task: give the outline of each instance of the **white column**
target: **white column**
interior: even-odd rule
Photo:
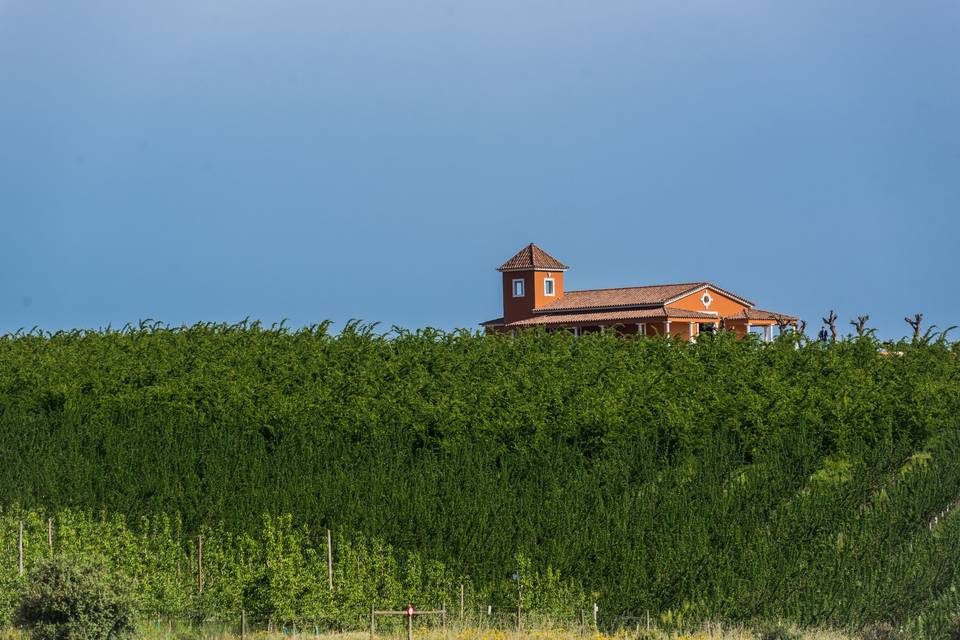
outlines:
[[[668,338],[670,335],[670,320],[668,319],[665,324],[665,334]]]
[[[694,327],[695,323],[691,321],[689,324],[689,337],[690,341],[695,341],[694,331]]]
[[[746,334],[748,334],[750,333],[751,325],[749,321],[747,321],[745,326],[746,328]]]
[[[573,327],[573,333],[574,337],[579,337],[580,335],[580,328],[578,327]]]

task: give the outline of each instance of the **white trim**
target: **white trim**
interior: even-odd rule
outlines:
[[[512,298],[521,298],[525,297],[525,279],[521,278],[517,279],[512,279]],[[517,286],[519,282],[519,295]]]
[[[552,297],[556,295],[556,288],[555,279],[551,277],[543,278],[544,290],[544,296]],[[547,283],[549,282],[551,286],[551,291],[547,293]]]

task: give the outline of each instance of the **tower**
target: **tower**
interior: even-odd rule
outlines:
[[[533,316],[534,311],[562,298],[564,294],[564,273],[569,267],[547,253],[531,242],[497,269],[502,273],[503,285],[503,319],[507,323]]]

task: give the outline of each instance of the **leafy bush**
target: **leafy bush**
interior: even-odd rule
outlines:
[[[774,625],[761,630],[758,636],[760,640],[803,640],[803,635],[799,632],[782,625]]]
[[[94,560],[65,556],[56,556],[39,562],[35,567],[15,615],[15,622],[29,630],[34,640],[118,640],[131,636],[135,628],[136,610],[130,593],[120,577],[105,570],[102,563]]]
[[[862,640],[897,640],[901,637],[899,631],[891,624],[885,622],[869,625],[864,628],[860,635]]]

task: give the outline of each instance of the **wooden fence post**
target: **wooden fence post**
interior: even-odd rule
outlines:
[[[202,595],[204,588],[203,559],[203,540],[202,535],[198,535],[198,581],[199,591]]]
[[[53,535],[52,518],[48,518],[47,522],[48,534],[48,546],[50,551],[53,552]]]
[[[464,607],[465,603],[464,592],[464,586],[462,582],[460,585],[460,601],[459,618],[462,623],[464,616]]]
[[[23,521],[19,521],[18,548],[18,575],[22,577],[24,574],[24,528]]]
[[[246,628],[246,620],[245,609],[241,609],[241,623],[240,636],[241,640],[244,640],[245,636]]]
[[[328,527],[327,532],[327,553],[328,575],[328,587],[331,592],[333,589],[333,573],[332,550],[332,536],[331,531]]]

